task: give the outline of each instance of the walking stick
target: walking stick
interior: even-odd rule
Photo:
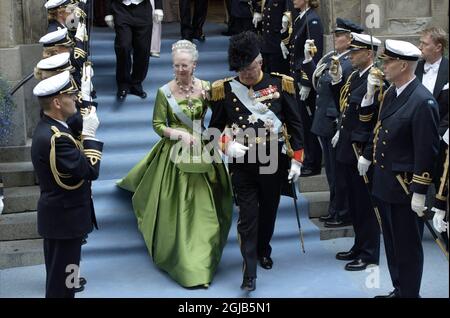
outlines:
[[[382,232],[382,226],[380,214],[377,206],[375,205],[374,204],[372,199],[371,194],[369,187],[369,181],[367,175],[363,175],[362,177],[363,177],[367,192],[368,192],[370,202],[377,219],[380,228],[380,232]],[[352,143],[352,145],[357,161],[358,161],[360,155],[358,150],[356,144]]]
[[[304,242],[303,234],[300,219],[299,212],[297,204],[297,195],[295,185],[296,184],[290,181],[292,187],[294,204],[296,215],[297,223],[299,231],[300,239],[303,253],[305,253]]]
[[[436,234],[429,222],[425,214],[421,217],[432,236],[435,241],[447,259],[448,260],[449,260],[449,256],[442,242]],[[399,173],[396,177],[403,189],[407,195],[407,196],[411,198],[411,194],[406,185],[405,182],[400,174]]]

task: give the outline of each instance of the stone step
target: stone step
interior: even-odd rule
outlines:
[[[35,176],[34,169],[31,161],[24,162],[14,162],[0,163],[0,177],[3,181],[3,185],[5,188],[25,186],[29,186],[37,184],[37,179]]]
[[[19,146],[1,147],[0,156],[0,161],[1,163],[10,162],[18,162],[31,161],[31,143],[32,143],[31,139],[28,139],[25,145],[21,146]]]
[[[300,177],[299,180],[299,189],[301,193],[310,192],[320,192],[329,191],[329,188],[325,172],[322,170],[322,174],[309,177]]]
[[[41,238],[37,232],[37,212],[26,212],[24,213],[18,213],[6,214],[0,215],[0,241],[22,240],[27,239],[32,239]]]
[[[327,240],[345,237],[354,237],[354,230],[352,225],[348,226],[336,228],[328,228],[324,226],[324,222],[320,222],[318,218],[314,218],[310,220],[312,221],[312,223],[316,225],[319,229],[320,235],[320,240]]]
[[[40,195],[40,191],[39,186],[28,186],[24,187],[19,187],[5,188],[4,191],[4,200],[3,198],[4,207],[3,214],[10,213],[20,212],[35,211],[37,208],[37,203]]]
[[[309,192],[303,193],[302,191],[302,196],[308,201],[309,211],[309,217],[312,218],[319,218],[317,217],[328,215],[329,195],[329,191],[323,191],[319,192]]]
[[[0,242],[0,269],[15,267],[27,266],[43,264],[44,263],[43,244],[43,239],[33,239],[31,240],[1,241]]]

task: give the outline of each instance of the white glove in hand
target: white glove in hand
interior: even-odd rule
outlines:
[[[305,41],[304,50],[304,54],[305,58],[303,62],[304,64],[308,63],[312,60],[311,51],[311,46],[314,46],[314,40],[307,40]]]
[[[382,83],[380,79],[376,76],[371,73],[369,73],[367,81],[367,95],[369,98],[373,96],[374,96],[376,87],[381,87]]]
[[[281,51],[284,59],[288,59],[287,58],[289,55],[289,51],[285,44],[282,41],[280,44]]]
[[[423,211],[425,211],[426,210],[425,203],[426,196],[424,194],[414,193],[413,194],[411,204],[411,209],[415,212],[416,212],[419,217],[425,216],[424,215]]]
[[[339,139],[340,132],[339,129],[333,137],[331,141],[331,145],[332,143],[333,148],[335,148],[337,144]]]
[[[259,13],[256,12],[253,14],[253,18],[252,22],[255,28],[257,28],[258,23],[261,21],[262,21],[262,15]]]
[[[226,151],[227,152],[225,152],[227,156],[235,158],[243,157],[246,153],[246,152],[249,148],[235,141],[231,141],[227,146]]]
[[[305,101],[308,97],[311,90],[311,88],[310,87],[302,86],[300,88],[299,96],[300,94],[300,99],[301,101]]]
[[[435,212],[433,219],[433,225],[437,232],[438,231],[440,233],[445,232],[447,229],[448,224],[444,220],[446,212],[443,210],[438,209],[434,207],[430,210],[434,212]]]
[[[105,16],[104,20],[105,22],[108,26],[109,27],[113,29],[114,27],[114,19],[113,15],[109,15]]]
[[[85,41],[86,33],[87,35],[86,29],[86,25],[83,23],[78,23],[77,29],[76,31],[75,38],[79,40],[80,41]]]
[[[161,23],[164,17],[164,15],[163,10],[159,9],[155,9],[153,15],[153,21],[157,24]]]
[[[360,156],[358,160],[358,164],[357,165],[360,177],[366,175],[369,168],[372,162],[366,159],[362,156]]]
[[[334,83],[337,83],[341,81],[343,72],[342,70],[342,66],[339,64],[338,66],[334,65],[329,69],[329,74],[332,79],[333,84]]]
[[[285,15],[283,15],[282,20],[282,28],[280,32],[281,33],[285,33],[287,31],[289,23],[289,18]]]
[[[82,70],[81,85],[82,99],[86,101],[92,101],[91,94],[91,93],[93,89],[92,80],[93,72],[92,67],[93,66],[84,64]]]
[[[300,176],[301,175],[301,171],[302,165],[301,163],[294,159],[292,159],[291,162],[291,166],[289,171],[288,180],[293,180],[291,181],[296,182]]]
[[[99,124],[99,120],[96,113],[96,108],[92,106],[88,114],[86,114],[83,118],[83,123],[82,136],[85,137],[90,137],[95,138],[97,128],[98,128]]]

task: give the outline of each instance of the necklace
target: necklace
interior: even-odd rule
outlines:
[[[191,99],[191,96],[194,92],[195,83],[195,79],[196,78],[192,77],[192,81],[190,85],[184,85],[177,79],[176,78],[176,83],[179,89],[179,92],[183,95],[185,95],[188,102],[187,105],[188,109],[192,112],[194,112],[194,107],[193,103]]]

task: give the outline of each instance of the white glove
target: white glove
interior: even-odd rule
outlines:
[[[415,212],[416,212],[419,217],[423,217],[424,215],[423,210],[424,212],[427,208],[425,207],[425,203],[426,195],[417,193],[413,193],[413,195],[411,203],[411,209]]]
[[[433,219],[433,225],[437,232],[438,231],[440,233],[445,232],[447,229],[448,224],[444,220],[446,212],[443,210],[438,209],[434,207],[430,210],[434,212],[435,212]]]
[[[301,86],[299,94],[300,95],[300,99],[301,101],[305,101],[308,97],[311,90],[311,88],[310,87],[302,86]]]
[[[382,85],[382,83],[380,79],[376,76],[371,73],[369,73],[367,81],[367,95],[369,98],[373,96],[374,96],[376,87],[381,87]]]
[[[243,157],[249,148],[235,141],[231,141],[227,146],[226,151],[227,152],[225,152],[227,156],[235,158]]]
[[[84,64],[83,67],[82,72],[81,83],[81,87],[82,99],[86,101],[92,101],[91,94],[93,90],[92,80],[93,72],[92,66],[89,63],[88,65]]]
[[[153,15],[153,19],[154,23],[159,24],[162,22],[164,15],[163,10],[159,9],[155,9]]]
[[[302,165],[301,163],[294,159],[292,159],[291,162],[291,166],[289,171],[288,180],[293,180],[291,181],[296,182],[300,176],[301,175],[301,171]]]
[[[333,148],[335,148],[337,144],[339,139],[340,132],[339,129],[333,137],[331,141],[331,145],[332,143]]]
[[[332,79],[333,83],[337,83],[341,81],[343,72],[342,69],[342,67],[339,62],[339,66],[333,65],[329,70],[329,74]]]
[[[360,156],[358,160],[358,164],[357,165],[360,177],[366,175],[369,168],[372,162],[366,159],[362,156]]]
[[[95,138],[96,131],[99,125],[99,120],[96,113],[96,108],[92,106],[88,114],[86,114],[83,118],[83,123],[82,136]]]
[[[253,14],[253,18],[252,22],[255,28],[257,28],[258,23],[261,21],[262,21],[262,15],[259,13],[256,12]]]
[[[75,38],[79,40],[80,41],[85,41],[86,36],[87,32],[86,29],[86,25],[83,23],[78,23],[77,29],[76,31]]]
[[[287,31],[289,23],[289,18],[285,15],[283,15],[282,20],[282,28],[280,32],[281,33],[285,33]]]
[[[105,22],[108,26],[109,27],[113,29],[114,27],[114,19],[113,15],[109,15],[105,16],[104,20]]]
[[[284,59],[288,59],[287,58],[289,55],[289,51],[285,44],[282,41],[280,44],[281,51]]]
[[[305,41],[304,50],[304,54],[305,58],[303,62],[304,64],[308,63],[312,60],[311,51],[311,46],[315,45],[314,44],[314,40],[307,40]]]

